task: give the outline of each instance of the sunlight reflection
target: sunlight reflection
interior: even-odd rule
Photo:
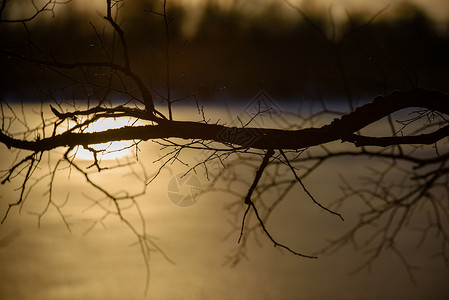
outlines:
[[[99,152],[97,154],[97,158],[100,160],[112,160],[122,158],[127,156],[132,155],[133,143],[132,141],[115,141],[117,142],[112,142],[89,145],[89,147]],[[105,130],[118,128],[132,124],[134,120],[119,118],[114,119],[101,119],[89,125],[86,131],[90,133],[95,132],[105,131]],[[77,153],[75,157],[88,160],[93,160],[93,153],[81,146],[77,146],[72,153],[73,154]]]

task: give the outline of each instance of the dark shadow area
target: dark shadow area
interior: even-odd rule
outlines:
[[[281,8],[285,3],[270,5],[256,15],[248,16],[237,7],[224,9],[210,1],[203,10],[195,33],[190,36],[183,35],[183,26],[189,22],[189,11],[182,7],[169,4],[170,27],[170,84],[173,92],[181,94],[227,86],[231,94],[237,97],[251,96],[263,89],[280,98],[326,96],[332,98],[361,97],[378,93],[387,93],[394,89],[406,89],[418,87],[448,91],[447,78],[449,67],[449,35],[436,30],[431,18],[416,6],[404,3],[388,10],[394,10],[397,16],[394,20],[382,18],[382,13],[371,23],[367,24],[372,16],[353,15],[343,24],[338,25],[336,37],[332,36],[333,25],[327,12],[323,14],[308,13],[309,21],[299,14],[294,18],[287,18]],[[10,49],[31,56],[64,61],[120,60],[118,43],[111,38],[111,27],[97,15],[104,15],[101,11],[90,15],[76,13],[68,5],[51,18],[37,18],[25,26],[20,23],[0,23],[0,49]],[[141,1],[127,1],[120,12],[119,22],[127,37],[134,70],[153,88],[163,93],[166,87],[166,38],[163,21],[160,16],[149,11],[161,11],[160,3]],[[14,95],[30,100],[58,87],[66,86],[71,83],[65,76],[48,69],[2,55],[0,61],[2,71],[0,85],[2,95]],[[79,75],[86,77],[100,77],[94,69],[86,69]],[[6,11],[1,18],[9,18]],[[103,36],[103,45],[99,40],[98,36]],[[104,54],[108,51],[109,58]]]

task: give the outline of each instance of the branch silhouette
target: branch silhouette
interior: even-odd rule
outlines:
[[[34,140],[22,140],[9,136],[4,132],[0,130],[0,141],[8,147],[34,151],[46,151],[60,147],[70,147],[116,141],[133,140],[165,139],[170,138],[197,139],[260,149],[300,149],[320,145],[339,140],[352,143],[358,146],[379,146],[383,147],[404,144],[432,144],[449,135],[449,126],[445,126],[433,132],[414,136],[382,137],[372,137],[355,134],[359,130],[395,112],[405,108],[422,107],[449,115],[449,96],[440,92],[421,89],[414,89],[407,91],[398,91],[384,97],[376,97],[374,101],[358,108],[354,111],[328,124],[318,128],[308,128],[297,130],[284,130],[265,128],[241,127],[227,127],[223,125],[184,121],[175,121],[154,117],[146,118],[154,122],[158,125],[132,126],[91,133],[82,133],[68,132],[42,139]],[[109,109],[94,108],[87,111],[62,113],[52,109],[56,116],[62,119],[90,114],[100,111],[107,111],[112,114],[104,117],[138,117],[145,118],[145,111],[134,109],[124,109],[120,107]],[[248,146],[246,137],[250,135],[256,136]],[[226,132],[232,132],[232,134],[222,134]]]
[[[171,67],[176,61],[170,53],[175,39],[170,36],[169,25],[172,20],[165,0],[160,13],[152,9],[144,10],[162,19],[166,37],[162,55],[165,59],[164,75],[166,98],[153,86],[153,82],[139,72],[133,59],[131,35],[126,34],[117,18],[121,1],[106,0],[106,13],[102,20],[111,30],[112,41],[109,51],[106,37],[92,25],[104,51],[104,57],[80,60],[58,59],[50,54],[5,47],[0,50],[0,55],[56,73],[69,81],[69,85],[52,90],[51,96],[58,100],[62,91],[82,90],[88,100],[86,108],[73,97],[72,102],[59,100],[41,103],[41,122],[34,128],[27,123],[23,106],[14,108],[1,98],[0,142],[16,155],[9,167],[0,174],[2,184],[19,181],[18,199],[8,204],[2,219],[3,224],[14,207],[21,207],[37,185],[48,179],[48,196],[42,213],[36,213],[39,222],[50,207],[54,207],[70,231],[70,225],[63,210],[69,196],[59,205],[52,195],[58,172],[66,168],[82,177],[88,187],[101,195],[99,199],[88,198],[102,213],[87,231],[111,216],[117,218],[135,235],[147,268],[146,290],[148,289],[150,252],[157,251],[169,262],[173,262],[147,232],[145,220],[137,199],[145,195],[152,182],[174,163],[180,163],[189,172],[195,173],[203,167],[210,184],[205,192],[225,192],[237,200],[227,207],[237,221],[232,223],[232,233],[239,233],[240,248],[230,258],[232,266],[246,256],[247,237],[262,235],[277,247],[300,257],[313,258],[318,256],[303,254],[286,244],[278,242],[274,228],[268,226],[268,220],[295,187],[320,208],[343,219],[340,209],[348,198],[356,198],[366,207],[355,225],[316,253],[331,253],[348,244],[353,244],[355,249],[368,250],[368,258],[357,270],[367,268],[388,248],[395,253],[412,277],[413,266],[407,262],[394,242],[419,207],[431,207],[427,224],[421,228],[423,241],[435,229],[441,240],[440,257],[449,265],[449,247],[447,193],[449,178],[449,155],[445,141],[449,136],[449,94],[428,88],[417,88],[387,92],[356,108],[343,61],[342,44],[354,36],[357,28],[351,30],[337,43],[333,19],[331,37],[299,8],[293,6],[335,53],[350,111],[345,113],[328,109],[324,101],[320,102],[322,110],[308,115],[292,114],[295,118],[275,128],[257,122],[272,109],[260,107],[245,123],[237,114],[235,123],[210,122],[196,98],[202,92],[194,92],[182,97],[174,97],[171,78]],[[361,187],[342,177],[342,197],[329,204],[321,201],[309,191],[304,179],[318,172],[324,164],[337,159],[355,157],[371,158],[377,163],[369,164],[370,176],[363,177],[365,185]],[[103,174],[115,168],[129,170],[141,190],[133,192],[109,189],[96,181],[94,174]],[[104,150],[97,150],[91,145],[131,140],[130,148],[136,149],[134,160],[105,165],[99,157]],[[153,161],[160,166],[150,175],[139,160],[140,146],[146,141],[155,143],[160,147],[159,156]],[[174,119],[174,103],[194,98],[201,121]],[[36,10],[31,17],[14,20],[1,19],[8,1],[3,1],[0,8],[0,23],[28,23],[46,11],[54,12],[55,1],[51,0]],[[129,119],[128,125],[90,132],[88,127],[102,120],[115,120],[119,118]],[[391,114],[418,107],[418,116],[399,122],[401,128],[397,130]],[[365,129],[387,118],[389,127],[379,136],[365,134]],[[88,167],[81,163],[76,149],[84,148],[92,155]],[[181,156],[188,150],[203,156],[193,164],[186,163]],[[137,224],[132,223],[125,212],[133,209],[138,216]],[[41,176],[40,169],[44,159],[48,159],[48,172]],[[52,164],[50,154],[63,150],[59,160]],[[425,155],[420,155],[416,149],[424,145],[431,145]],[[418,125],[418,129],[406,135],[404,129],[411,124]],[[98,89],[101,95],[93,102],[91,89]],[[237,182],[246,186],[243,193],[232,186]],[[118,94],[124,98],[118,103],[107,100]],[[321,116],[332,116],[333,120],[326,120],[316,125]],[[90,77],[87,70],[99,71],[99,77]],[[157,98],[168,105],[164,110],[157,105]],[[360,28],[370,27],[377,14]],[[12,126],[18,123],[25,129],[19,132]],[[371,230],[368,235],[358,236],[364,230]],[[339,148],[337,141],[351,148]],[[69,71],[80,71],[79,78]],[[29,48],[36,47],[28,38]],[[97,78],[107,78],[106,83]]]

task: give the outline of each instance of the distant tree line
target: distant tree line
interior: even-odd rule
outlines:
[[[185,8],[169,3],[170,73],[172,90],[181,94],[201,90],[212,90],[226,86],[236,96],[254,95],[259,89],[265,89],[279,98],[297,96],[314,97],[318,95],[346,98],[349,90],[355,97],[389,92],[393,89],[404,89],[422,87],[447,91],[448,87],[446,80],[449,68],[449,33],[437,31],[431,19],[420,9],[411,5],[394,20],[382,18],[382,13],[369,23],[370,16],[354,15],[343,24],[339,24],[333,37],[333,25],[328,14],[309,14],[307,21],[299,13],[295,19],[285,17],[278,6],[271,6],[254,16],[247,16],[238,8],[224,9],[210,2],[202,12],[196,32],[191,36],[184,36],[182,28],[189,18]],[[106,30],[106,24],[97,21],[89,26],[83,14],[61,14],[44,22],[36,21],[28,22],[25,29],[22,24],[4,24],[0,29],[0,47],[20,51],[27,36],[32,36],[36,47],[26,46],[26,52],[43,53],[56,53],[58,60],[75,57],[91,59],[104,54],[96,36]],[[160,18],[153,13],[157,11],[152,2],[138,1],[127,1],[122,9],[127,11],[119,21],[133,50],[130,54],[136,63],[135,70],[156,89],[164,88],[166,75],[165,54],[166,36]],[[24,92],[32,90],[32,94],[50,81],[59,84],[66,79],[45,73],[46,67],[40,68],[19,67],[21,63],[1,55],[1,65],[10,70],[0,84],[3,96],[19,88]],[[133,19],[133,12],[141,12],[148,11],[148,18]],[[74,34],[69,42],[65,36],[68,31]],[[45,76],[52,76],[51,80]]]

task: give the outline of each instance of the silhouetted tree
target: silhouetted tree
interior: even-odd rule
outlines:
[[[120,10],[124,1],[105,0],[103,27],[91,24],[97,52],[91,56],[69,59],[60,53],[48,53],[42,50],[29,27],[39,19],[55,13],[58,2],[51,0],[41,6],[36,6],[29,16],[12,20],[5,17],[10,2],[3,0],[0,9],[0,26],[21,25],[26,34],[20,44],[4,46],[0,51],[3,56],[43,76],[49,71],[56,74],[59,87],[51,85],[50,91],[42,88],[41,123],[34,127],[27,123],[26,114],[21,115],[20,109],[7,103],[8,95],[2,95],[0,142],[15,155],[9,167],[1,174],[2,184],[20,182],[18,198],[6,206],[1,223],[6,221],[10,211],[22,205],[32,194],[36,184],[48,181],[48,192],[44,211],[39,216],[39,221],[50,207],[55,207],[70,230],[62,208],[52,197],[53,182],[63,167],[82,174],[89,186],[103,195],[95,204],[105,213],[97,222],[112,216],[119,218],[136,236],[141,246],[143,257],[147,260],[152,249],[166,255],[149,236],[144,225],[145,216],[141,216],[142,228],[130,222],[124,212],[133,208],[138,211],[138,198],[145,194],[147,185],[174,161],[183,161],[183,153],[202,152],[202,160],[186,166],[185,174],[203,169],[209,172],[212,165],[222,165],[221,169],[212,176],[210,190],[223,190],[239,199],[230,209],[240,218],[234,230],[240,231],[239,241],[243,246],[229,258],[233,265],[245,256],[247,237],[260,231],[275,245],[295,255],[316,259],[316,254],[308,254],[288,246],[288,242],[278,240],[267,224],[268,218],[293,188],[300,187],[311,201],[334,217],[344,220],[338,208],[345,199],[356,197],[366,206],[358,222],[348,231],[323,248],[321,252],[328,253],[350,243],[361,249],[370,249],[366,263],[362,267],[368,266],[386,250],[391,250],[399,256],[410,273],[412,269],[395,243],[398,236],[423,206],[429,214],[427,222],[421,229],[423,240],[429,231],[436,231],[441,242],[441,257],[445,263],[449,263],[448,209],[449,163],[448,135],[449,95],[438,91],[418,87],[386,93],[359,107],[353,98],[342,55],[345,43],[360,28],[369,27],[373,19],[354,27],[338,39],[329,35],[300,9],[290,4],[317,32],[328,45],[339,70],[350,109],[347,113],[331,110],[325,101],[315,102],[320,109],[304,116],[299,113],[275,129],[257,125],[257,120],[274,111],[273,107],[259,106],[248,121],[240,120],[230,125],[215,123],[207,118],[205,109],[197,103],[200,119],[188,121],[176,119],[174,103],[188,99],[197,99],[198,93],[178,97],[172,93],[171,76],[172,51],[170,41],[170,26],[172,19],[165,0],[160,8],[150,8],[142,12],[142,18],[158,17],[165,35],[165,47],[162,51],[166,69],[161,75],[166,86],[164,92],[152,86],[151,80],[137,72],[128,38],[133,32],[125,32],[120,24]],[[150,140],[161,146],[160,168],[150,177],[143,167],[138,176],[143,189],[135,193],[114,191],[99,185],[94,178],[96,173],[103,174],[110,168],[130,168],[135,172],[130,161],[112,166],[100,160],[107,148],[99,150],[90,145],[120,141],[132,141],[137,160],[139,146]],[[305,179],[326,163],[343,157],[370,157],[374,173],[368,181],[369,185],[360,188],[344,180],[344,197],[334,207],[324,205],[307,186]],[[127,119],[128,126],[96,132],[88,132],[89,126],[101,120]],[[371,135],[364,129],[383,119],[387,125],[380,136]],[[395,123],[391,114],[407,108],[415,109],[409,119]],[[77,152],[82,147],[91,153],[91,162],[87,167],[79,158]],[[249,181],[238,170],[243,167],[252,170],[253,178]],[[232,188],[234,182],[246,183],[246,191],[242,193]],[[38,171],[47,160],[49,171],[43,175]],[[50,153],[61,156],[54,165],[50,163]],[[277,196],[265,196],[274,191]],[[112,208],[102,203],[113,203]]]

